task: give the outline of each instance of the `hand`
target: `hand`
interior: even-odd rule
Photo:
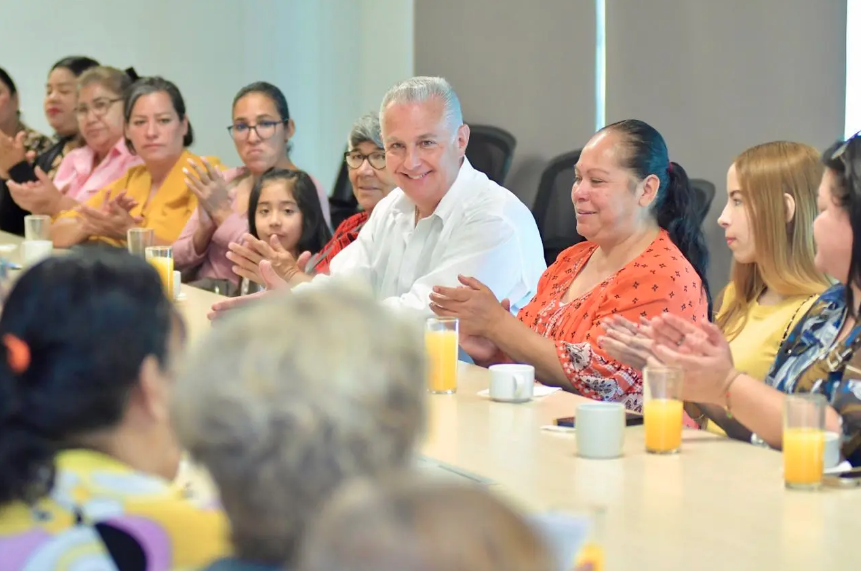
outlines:
[[[443,317],[457,317],[460,321],[460,329],[463,334],[490,337],[500,321],[506,318],[506,314],[510,316],[509,310],[510,304],[505,300],[507,305],[501,304],[490,289],[475,278],[458,276],[458,280],[464,286],[455,288],[435,286],[430,296],[430,309],[437,315]]]
[[[76,209],[82,217],[83,231],[89,235],[125,240],[127,236],[128,229],[138,226],[144,219],[139,216],[132,216],[129,210],[137,205],[136,201],[126,195],[126,191],[122,191],[113,199],[106,195],[102,207],[97,209],[83,204]]]
[[[695,324],[671,314],[664,314],[651,320],[654,339],[653,351],[658,358],[667,365],[680,367],[684,372],[683,395],[685,400],[723,405],[727,388],[738,374],[733,365],[733,361],[729,345],[721,332],[713,323],[705,322]]]
[[[227,183],[222,174],[209,163],[205,158],[201,158],[204,167],[199,167],[192,159],[188,160],[190,168],[184,168],[185,181],[189,189],[197,196],[200,205],[219,227],[233,212]],[[192,169],[197,175],[191,174]]]
[[[296,259],[290,253],[285,250],[276,236],[272,236],[269,243],[258,239],[250,234],[245,234],[242,239],[243,243],[230,243],[227,258],[236,264],[233,268],[235,274],[260,284],[266,284],[260,273],[260,263],[265,260],[269,261],[275,273],[285,282],[289,282],[296,276],[303,273],[300,268],[304,268],[311,256],[311,252],[305,252]]]
[[[27,153],[24,147],[24,143],[26,136],[26,131],[21,131],[12,137],[0,132],[0,172],[3,174],[3,178],[8,178],[9,169],[21,162],[27,160]]]
[[[62,196],[61,190],[57,189],[53,182],[43,170],[37,166],[34,170],[38,180],[34,182],[17,183],[11,180],[6,183],[14,201],[23,209],[35,214],[46,214],[55,215],[59,210],[58,204]]]
[[[598,339],[598,345],[608,353],[612,358],[641,370],[647,365],[657,365],[662,364],[652,350],[653,344],[651,325],[649,321],[643,319],[639,325],[633,323],[618,315],[607,318],[601,322],[607,333]]]
[[[207,314],[208,320],[213,321],[222,318],[230,311],[239,308],[262,298],[273,293],[269,291],[261,291],[256,293],[243,296],[230,298],[217,302],[211,306],[211,311]]]

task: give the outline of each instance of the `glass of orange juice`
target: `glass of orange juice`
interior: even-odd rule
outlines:
[[[674,454],[680,451],[683,420],[683,403],[681,396],[683,374],[681,369],[667,366],[648,366],[643,369],[645,390],[644,417],[645,443],[647,452],[658,454]]]
[[[805,393],[805,394],[786,395],[784,407],[783,450],[785,484],[787,488],[809,490],[821,487],[824,465],[826,400],[823,394]]]
[[[606,555],[602,536],[603,532],[603,522],[605,510],[600,506],[590,506],[582,510],[589,518],[589,530],[587,538],[585,542],[579,551],[575,559],[574,571],[604,571],[606,566]]]
[[[436,394],[451,394],[456,392],[457,386],[458,344],[458,331],[459,323],[457,318],[429,318],[426,323],[425,337],[428,362],[428,392]]]
[[[169,299],[173,299],[173,281],[174,263],[171,246],[150,246],[145,249],[145,257],[148,262],[153,265],[158,272],[162,280],[166,294]]]

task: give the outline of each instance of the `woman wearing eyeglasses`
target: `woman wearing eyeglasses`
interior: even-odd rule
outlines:
[[[320,252],[313,256],[306,267],[306,273],[328,274],[330,262],[337,254],[355,240],[377,203],[390,193],[396,186],[392,178],[386,170],[386,163],[378,114],[373,112],[365,115],[355,122],[351,130],[348,141],[348,150],[345,154],[349,179],[361,211],[344,220],[337,228],[332,238]]]
[[[239,241],[248,231],[247,215],[249,195],[256,181],[266,172],[274,168],[292,170],[301,170],[289,159],[290,141],[295,131],[295,125],[289,114],[287,101],[280,89],[266,82],[255,82],[242,88],[234,98],[232,124],[228,128],[244,166],[220,173],[213,169],[205,170],[189,165],[186,182],[198,198],[198,206],[173,246],[175,265],[196,285],[209,289],[220,288],[219,293],[231,293],[238,287],[239,279],[226,256],[230,242]],[[328,197],[324,188],[313,178],[326,222],[329,225],[329,212]]]
[[[20,183],[10,181],[8,185],[13,199],[22,208],[34,214],[47,214],[53,216],[87,201],[100,190],[122,176],[128,169],[141,163],[140,157],[130,152],[123,137],[124,122],[123,111],[123,99],[125,92],[131,85],[131,79],[127,73],[111,67],[103,66],[90,69],[82,74],[78,81],[78,101],[75,109],[79,131],[86,145],[71,151],[64,157],[53,180],[39,168],[35,169],[36,181]]]
[[[317,253],[312,252],[306,263],[304,255],[298,258],[298,264],[304,264],[305,272],[311,274],[328,274],[331,260],[357,238],[361,229],[368,220],[375,206],[395,188],[396,184],[386,169],[385,152],[382,144],[379,117],[376,113],[368,113],[355,122],[348,137],[348,150],[345,154],[349,179],[358,202],[362,210],[342,222],[326,245]],[[247,233],[242,239],[231,244],[228,258],[235,264],[234,271],[244,279],[262,286],[266,281],[260,273],[260,261],[267,260],[271,262],[274,273],[280,274],[280,260],[286,253],[276,244],[270,244]]]

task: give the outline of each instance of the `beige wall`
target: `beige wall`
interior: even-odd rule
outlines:
[[[350,125],[359,115],[378,107],[384,91],[395,82],[413,74],[413,0],[147,0],[26,0],[0,0],[0,65],[12,75],[19,88],[24,116],[37,129],[49,131],[41,108],[47,69],[61,57],[73,54],[90,55],[105,64],[123,68],[133,65],[141,75],[162,75],[176,83],[182,92],[197,137],[192,151],[220,156],[228,165],[240,164],[228,132],[233,95],[245,84],[259,80],[271,81],[284,91],[297,127],[292,159],[331,189],[339,168]]]
[[[726,283],[731,259],[716,220],[725,202],[725,173],[734,157],[749,146],[777,139],[797,140],[823,148],[841,136],[844,126],[846,0],[607,0],[607,122],[633,117],[648,121],[666,136],[671,158],[683,165],[692,177],[710,179],[719,188],[705,227],[713,260],[710,280],[715,291]]]
[[[442,75],[450,81],[460,96],[466,122],[496,125],[512,132],[519,141],[506,185],[531,207],[541,172],[547,160],[556,155],[582,146],[594,130],[594,3],[590,0],[536,0],[532,2],[517,0],[418,0],[415,4],[415,72],[421,75]]]

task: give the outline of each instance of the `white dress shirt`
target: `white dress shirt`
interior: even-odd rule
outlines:
[[[332,259],[329,276],[318,275],[307,286],[333,279],[362,280],[385,305],[419,311],[429,316],[429,295],[435,285],[459,287],[458,274],[474,277],[490,288],[499,300],[509,298],[513,314],[534,296],[539,278],[546,268],[541,240],[533,215],[515,195],[472,167],[465,157],[456,179],[432,215],[415,223],[415,205],[398,187],[378,203],[355,241]]]

